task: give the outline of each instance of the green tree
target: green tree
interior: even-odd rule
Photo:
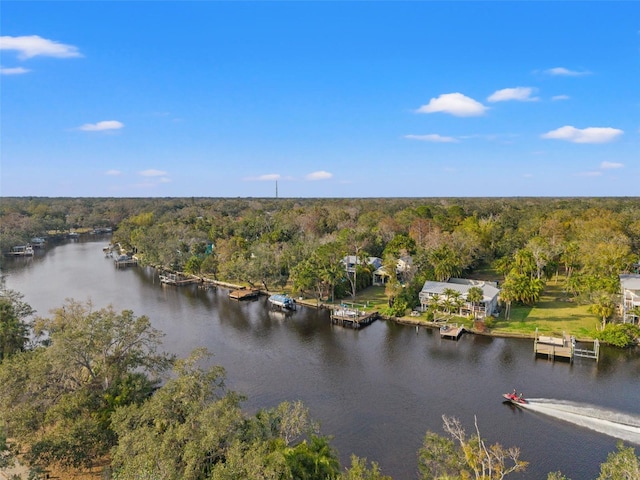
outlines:
[[[478,304],[479,304],[483,301],[484,295],[483,291],[481,287],[474,286],[469,289],[466,296],[466,300],[472,304],[472,310],[474,317],[476,316]]]
[[[351,466],[343,473],[339,476],[339,480],[392,480],[392,478],[382,474],[378,464],[375,462],[371,462],[371,468],[368,467],[366,458],[359,458],[353,454],[351,457]]]
[[[592,299],[592,303],[589,308],[589,311],[600,318],[602,323],[601,325],[601,329],[605,328],[607,320],[616,312],[616,305],[615,298],[611,295],[601,291],[596,297]]]
[[[431,480],[453,478],[472,478],[487,480],[500,480],[512,473],[523,471],[529,463],[520,459],[520,450],[515,447],[506,449],[499,444],[488,445],[481,436],[476,419],[475,426],[476,434],[468,436],[458,419],[443,415],[443,427],[449,438],[439,436],[431,432],[427,433],[422,447],[419,451],[419,471],[423,480]]]
[[[618,450],[609,454],[606,461],[601,466],[600,474],[597,480],[637,480],[640,476],[640,458],[635,454],[635,450],[631,447],[625,447],[622,442],[618,442],[617,447]]]
[[[143,399],[152,391],[153,382],[147,375],[163,371],[172,359],[156,353],[161,334],[151,327],[147,317],[135,317],[130,310],[117,314],[111,307],[94,311],[89,302],[81,303],[69,300],[64,307],[54,310],[52,318],[38,318],[33,331],[43,335],[42,347],[12,356],[0,365],[0,411],[8,432],[20,442],[29,447],[27,457],[33,465],[47,465],[57,463],[65,467],[87,465],[108,451],[115,441],[110,425],[110,415],[117,406]]]
[[[4,279],[0,280],[0,362],[4,359],[16,353],[24,350],[28,342],[30,325],[26,319],[33,314],[33,310],[29,305],[22,301],[23,296],[20,293],[4,289]]]

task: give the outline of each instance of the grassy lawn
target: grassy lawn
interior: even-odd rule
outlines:
[[[540,334],[555,336],[560,336],[564,333],[575,336],[579,339],[592,339],[596,328],[599,324],[599,319],[587,311],[589,306],[573,303],[572,298],[563,293],[563,282],[549,281],[539,302],[534,306],[511,305],[510,320],[504,319],[504,307],[499,318],[494,321],[491,331],[496,334],[533,336],[537,327]],[[372,286],[358,293],[355,302],[368,305],[367,310],[376,310],[387,305],[387,299],[384,292],[384,287]],[[457,318],[451,320],[460,323],[463,319]],[[345,302],[351,302],[350,297],[344,299]]]
[[[561,282],[549,282],[546,287],[540,300],[535,306],[528,306],[512,305],[509,321],[504,318],[504,307],[500,316],[492,327],[492,331],[496,333],[521,334],[534,334],[537,327],[541,334],[556,336],[560,336],[563,332],[570,335],[574,335],[578,338],[592,338],[600,319],[588,312],[588,305],[576,305],[563,291]]]

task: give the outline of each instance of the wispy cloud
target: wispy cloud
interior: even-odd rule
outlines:
[[[38,56],[44,56],[60,58],[69,58],[82,56],[77,47],[61,43],[34,35],[29,36],[0,36],[0,50],[10,50],[18,52],[18,58],[23,60]]]
[[[167,172],[162,170],[152,169],[148,169],[139,172],[138,171],[139,175],[146,177],[157,177],[166,176]]]
[[[590,177],[597,177],[602,175],[602,172],[600,171],[586,171],[584,172],[580,172],[576,174],[577,176]]]
[[[535,92],[535,89],[531,87],[516,87],[512,88],[507,88],[499,90],[495,92],[486,99],[490,102],[513,101],[511,100],[520,101],[538,101],[540,97],[534,97],[530,96]]]
[[[564,67],[556,67],[549,69],[545,70],[544,73],[555,76],[579,76],[588,75],[592,73],[583,69],[583,71],[571,70]]]
[[[477,101],[458,92],[455,93],[443,94],[436,98],[430,99],[429,103],[417,109],[417,113],[433,113],[440,112],[462,117],[482,116],[489,108]]]
[[[30,72],[30,70],[22,67],[0,67],[0,74],[3,75],[17,75],[24,74]]]
[[[333,178],[333,174],[329,172],[325,171],[317,171],[307,174],[305,177],[306,180],[316,181],[319,180],[325,180]]]
[[[576,128],[572,126],[564,126],[541,135],[541,138],[548,139],[556,139],[569,141],[575,143],[606,143],[614,140],[624,133],[623,130],[607,127],[592,127],[581,129]]]
[[[615,162],[603,161],[600,165],[601,170],[602,169],[616,169],[623,168],[624,164],[623,163]]]
[[[556,95],[550,98],[552,99],[550,100],[554,101],[567,100],[571,98],[567,95]]]
[[[124,128],[124,124],[118,121],[114,120],[110,120],[106,121],[101,121],[94,124],[85,124],[78,128],[83,131],[101,131],[116,130]]]
[[[112,169],[105,172],[105,175],[113,176],[117,176],[122,175],[122,172],[120,170]]]
[[[418,135],[408,134],[403,137],[407,139],[423,141],[439,143],[455,143],[459,141],[456,138],[448,136],[444,136],[437,134],[432,134]]]

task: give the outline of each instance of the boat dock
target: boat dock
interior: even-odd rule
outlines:
[[[356,329],[369,325],[378,318],[378,312],[371,312],[367,313],[356,304],[343,304],[338,307],[333,309],[330,317],[333,324]]]
[[[239,289],[229,292],[229,298],[237,300],[241,300],[252,299],[256,298],[260,295],[260,291],[256,289]]]
[[[562,337],[556,337],[540,335],[536,328],[534,343],[534,351],[535,355],[540,355],[545,356],[550,360],[554,360],[558,358],[568,359],[571,363],[575,357],[593,358],[598,362],[599,356],[599,343],[597,339],[594,340],[594,349],[590,349],[576,348],[576,341],[575,337],[564,334],[564,332]]]
[[[32,244],[28,244],[26,245],[14,246],[10,251],[5,254],[8,256],[33,256],[34,254],[34,250]]]
[[[114,265],[118,268],[132,266],[137,266],[138,261],[136,260],[138,259],[133,256],[121,255],[115,258],[114,259]]]
[[[202,282],[200,279],[193,277],[186,277],[178,273],[166,273],[159,275],[161,284],[166,285],[179,286],[183,286]]]
[[[446,324],[441,326],[439,330],[440,330],[440,334],[441,338],[446,338],[456,340],[458,340],[465,331],[464,326],[455,323],[451,324]]]

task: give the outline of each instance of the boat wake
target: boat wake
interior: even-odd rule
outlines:
[[[540,399],[528,399],[528,404],[521,406],[527,409],[562,420],[629,442],[640,445],[640,415],[637,415],[604,409],[600,407],[587,404],[551,399]]]

